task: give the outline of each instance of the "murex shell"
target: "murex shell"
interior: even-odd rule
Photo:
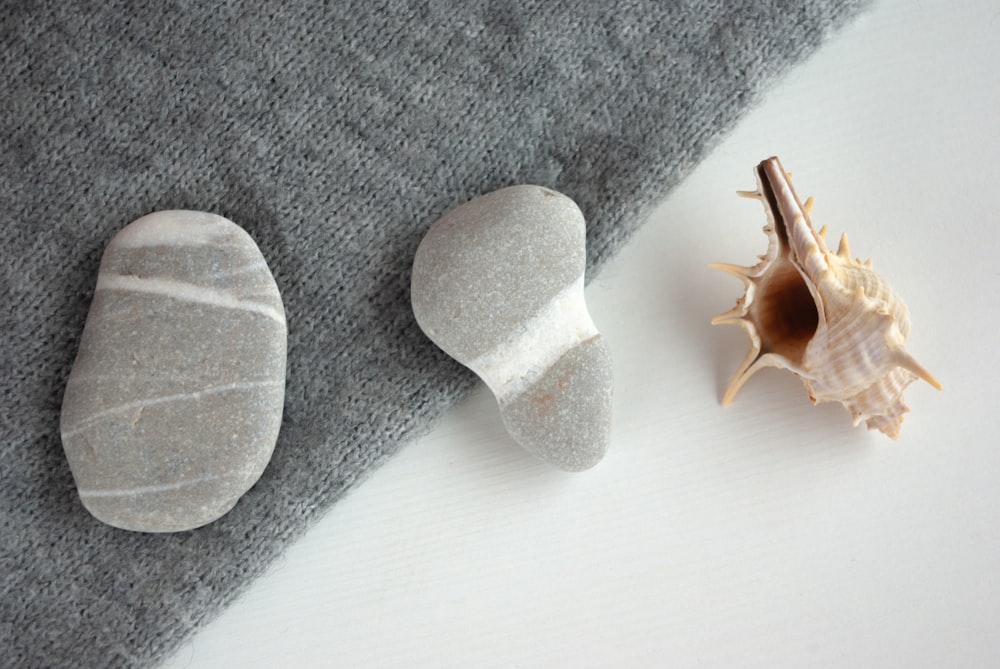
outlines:
[[[722,403],[727,406],[749,377],[762,368],[772,366],[790,370],[801,378],[812,402],[839,401],[849,410],[855,426],[864,420],[869,429],[877,429],[896,439],[907,407],[901,401],[904,388],[920,377],[939,390],[941,384],[903,348],[911,329],[907,307],[884,279],[871,269],[871,262],[862,263],[851,258],[845,233],[835,254],[825,246],[825,227],[815,233],[809,217],[812,201],[800,202],[779,160],[774,156],[756,166],[758,190],[738,194],[761,200],[769,220],[764,229],[769,239],[767,251],[752,268],[717,262],[711,266],[737,276],[747,288],[734,309],[713,319],[712,324],[734,323],[740,325],[750,337],[751,347],[724,394]]]

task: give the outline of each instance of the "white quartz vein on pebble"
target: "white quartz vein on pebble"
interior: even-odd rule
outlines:
[[[126,489],[113,489],[93,490],[79,489],[78,492],[81,497],[94,498],[111,497],[134,496],[177,490],[201,483],[223,478],[225,475],[208,475],[196,478],[172,483],[135,487]]]
[[[137,248],[151,246],[201,246],[217,243],[218,238],[236,226],[223,217],[212,213],[189,211],[160,211],[140,218],[124,228],[118,233],[109,245],[108,249]]]
[[[213,272],[211,276],[214,279],[218,279],[226,277],[232,277],[241,274],[261,269],[271,272],[267,264],[266,260],[261,260],[256,262],[234,268],[229,270]]]
[[[197,391],[163,396],[134,401],[99,411],[85,418],[78,426],[62,432],[63,440],[71,437],[87,429],[100,421],[104,417],[117,413],[182,400],[199,399],[205,396],[234,391],[250,390],[267,387],[284,385],[284,380],[276,380],[253,382],[239,382],[210,387]]]
[[[569,350],[599,334],[587,310],[584,295],[584,277],[583,273],[563,289],[544,307],[524,323],[517,334],[466,364],[483,379],[501,403],[523,392],[541,377],[550,366]]]
[[[186,282],[156,277],[141,277],[103,272],[99,274],[95,291],[108,290],[115,290],[157,294],[174,299],[208,304],[224,308],[249,311],[259,313],[272,319],[285,326],[285,319],[283,311],[262,303],[240,299],[227,292]]]

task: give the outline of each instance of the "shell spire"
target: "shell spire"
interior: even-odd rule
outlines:
[[[737,324],[747,332],[751,348],[735,373],[721,400],[727,406],[747,380],[763,367],[786,368],[801,378],[812,402],[839,401],[848,409],[856,426],[862,421],[896,439],[906,408],[902,401],[902,391],[919,377],[940,390],[939,382],[904,349],[910,326],[907,307],[882,277],[872,271],[870,260],[863,264],[852,259],[846,233],[842,235],[835,254],[825,245],[826,226],[816,233],[811,222],[812,197],[802,204],[779,160],[773,156],[756,166],[758,188],[754,191],[738,191],[739,195],[760,200],[766,210],[768,247],[760,262],[750,268],[721,262],[710,265],[740,278],[747,290],[733,309],[714,318],[712,324]]]

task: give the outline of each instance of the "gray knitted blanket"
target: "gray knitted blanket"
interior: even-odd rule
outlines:
[[[339,497],[408,441],[421,434],[473,384],[473,376],[433,347],[414,323],[408,300],[409,268],[417,245],[430,224],[447,209],[492,189],[523,182],[545,185],[575,198],[588,219],[588,269],[597,269],[635,230],[648,206],[679,182],[776,76],[815,48],[830,30],[858,12],[865,0],[625,2],[535,1],[309,3],[300,0],[201,2],[196,1],[0,2],[0,199],[3,377],[0,416],[0,665],[16,667],[128,667],[154,665],[232,600]],[[116,530],[91,518],[78,500],[57,432],[63,387],[76,352],[103,247],[117,230],[145,213],[174,208],[213,211],[242,225],[258,243],[273,270],[286,307],[289,330],[286,404],[282,429],[272,461],[259,483],[221,520],[191,532],[155,535]]]

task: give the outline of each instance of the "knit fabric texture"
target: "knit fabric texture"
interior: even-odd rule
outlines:
[[[579,0],[370,2],[41,0],[0,2],[0,196],[3,378],[0,426],[0,664],[11,667],[137,667],[154,665],[230,602],[336,500],[404,444],[420,435],[475,382],[473,375],[434,347],[414,323],[408,296],[411,259],[426,229],[445,211],[477,195],[516,183],[542,184],[575,198],[588,220],[588,268],[592,274],[643,221],[643,214],[685,176],[773,79],[862,9],[865,0],[624,2],[602,3]],[[256,486],[224,518],[195,531],[157,535],[116,530],[90,517],[78,499],[58,432],[61,400],[93,291],[102,249],[119,229],[140,216],[160,209],[194,209],[222,214],[245,228],[259,244],[282,291],[289,329],[286,401],[282,429],[271,463]]]

